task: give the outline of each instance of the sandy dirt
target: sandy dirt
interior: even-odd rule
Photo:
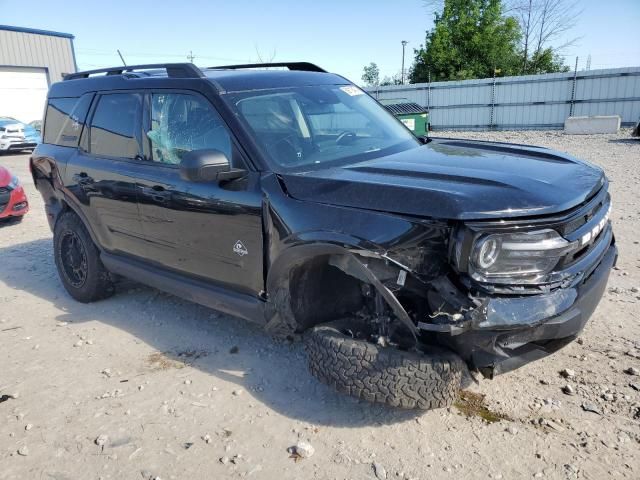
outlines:
[[[52,243],[41,200],[30,179],[26,155],[0,156],[0,163],[12,169],[25,183],[32,210],[22,223],[0,226],[0,479],[208,479],[249,477],[259,479],[387,479],[640,478],[640,377],[624,373],[630,367],[640,368],[640,221],[640,143],[624,131],[618,135],[568,137],[559,132],[456,133],[451,135],[536,144],[559,149],[601,165],[610,177],[614,208],[613,222],[620,251],[619,267],[612,272],[607,293],[580,339],[554,355],[472,388],[483,395],[486,409],[455,407],[428,412],[391,410],[342,396],[317,382],[307,371],[302,346],[274,340],[253,325],[131,282],[119,284],[117,296],[89,306],[74,302],[58,282],[52,255]],[[295,461],[286,449],[304,440],[316,449],[312,457]],[[572,385],[574,395],[562,393],[566,384]]]

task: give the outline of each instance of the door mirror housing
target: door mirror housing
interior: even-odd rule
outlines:
[[[215,149],[203,149],[187,152],[183,157],[180,164],[180,171],[181,177],[185,180],[195,182],[206,182],[235,179],[244,176],[246,172],[245,170],[231,168],[229,160],[223,152]]]

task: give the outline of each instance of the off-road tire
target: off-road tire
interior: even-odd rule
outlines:
[[[107,298],[114,294],[115,288],[110,274],[101,261],[99,251],[93,242],[89,233],[80,218],[74,212],[64,212],[55,224],[53,241],[54,247],[54,258],[60,279],[67,292],[76,300],[83,303],[88,303]],[[74,234],[84,250],[86,259],[86,272],[84,281],[79,285],[74,285],[73,281],[65,271],[65,265],[67,261],[63,257],[61,246],[64,236]]]
[[[466,368],[461,358],[450,351],[435,347],[427,353],[417,353],[402,351],[392,347],[383,347],[366,341],[354,339],[343,333],[350,324],[347,319],[315,326],[305,334],[305,347],[307,351],[310,371],[317,379],[343,393],[365,400],[408,409],[433,409],[449,406],[457,399],[461,384],[463,374]]]

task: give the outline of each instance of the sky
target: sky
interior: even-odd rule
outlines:
[[[157,0],[29,0],[27,8],[17,8],[16,0],[0,0],[0,24],[60,31],[75,35],[75,50],[79,69],[90,69],[122,64],[115,50],[120,49],[127,63],[182,62],[192,52],[196,65],[203,67],[241,62],[272,61],[310,61],[360,84],[363,66],[373,62],[377,62],[382,77],[396,74],[401,70],[402,40],[408,41],[406,56],[407,69],[413,59],[413,49],[424,43],[425,31],[432,26],[432,16],[422,0],[272,0],[268,2],[251,1]],[[592,69],[631,66],[640,66],[640,43],[638,39],[640,20],[640,0],[582,0],[583,11],[575,28],[567,33],[565,40],[579,37],[577,42],[563,51],[567,64],[574,66],[575,56],[579,56],[579,69],[583,69],[590,54]]]

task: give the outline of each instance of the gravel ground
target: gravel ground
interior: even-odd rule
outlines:
[[[0,157],[0,161],[23,179],[33,208],[22,223],[0,226],[0,479],[198,479],[251,477],[261,479],[385,479],[640,478],[640,377],[624,373],[629,367],[640,368],[640,247],[636,236],[639,229],[640,143],[623,130],[620,135],[566,136],[560,132],[514,132],[437,134],[543,145],[601,164],[609,175],[614,205],[613,221],[620,252],[619,262],[610,279],[608,291],[581,338],[558,353],[491,381],[481,381],[458,407],[423,413],[390,410],[341,396],[315,381],[307,372],[301,344],[277,342],[252,325],[137,284],[122,283],[116,296],[90,306],[70,300],[58,281],[51,252],[51,234],[46,223],[42,202],[30,180],[26,155]],[[301,450],[308,458],[297,458],[286,450],[302,440],[313,447]],[[573,395],[562,392],[570,384]]]

